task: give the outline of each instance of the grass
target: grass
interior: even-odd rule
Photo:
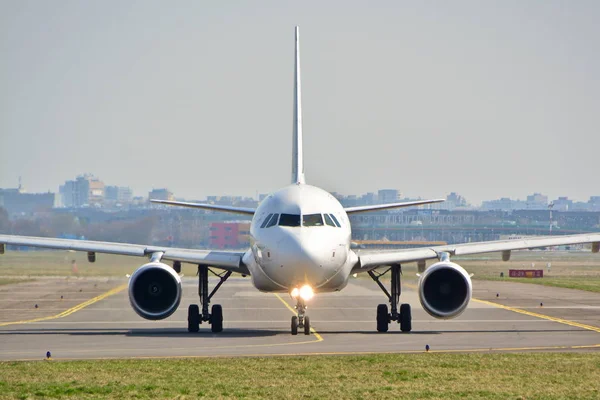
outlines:
[[[9,278],[0,278],[0,285],[5,285],[19,283],[30,282],[35,280],[33,279],[27,279],[15,278],[17,279]]]
[[[86,253],[82,252],[58,251],[7,251],[4,255],[0,255],[0,277],[8,278],[21,277],[57,276],[62,277],[68,276],[91,277],[123,277],[127,274],[131,274],[140,266],[148,262],[147,258],[139,257],[131,257],[96,253],[96,262],[88,263]],[[196,274],[196,266],[188,264],[182,264],[182,271],[185,275],[192,276]]]
[[[319,356],[293,357],[130,360],[23,362],[0,362],[0,399],[36,399],[47,398],[68,399],[95,398],[110,399],[133,398],[145,399],[164,398],[177,399],[214,398],[349,399],[371,398],[376,399],[418,398],[427,399],[595,399],[600,397],[600,353],[466,354],[446,354],[425,353],[408,355]]]

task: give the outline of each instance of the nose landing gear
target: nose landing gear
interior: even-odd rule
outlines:
[[[296,306],[295,307],[297,311],[298,316],[293,316],[291,320],[291,335],[298,335],[298,328],[303,329],[305,335],[310,335],[310,321],[309,317],[304,314],[307,308],[304,300],[300,297],[298,297]]]
[[[387,270],[382,273],[378,273],[373,271],[368,271],[368,273],[386,295],[390,301],[391,311],[389,314],[387,304],[379,304],[377,308],[377,332],[387,332],[390,321],[395,321],[399,323],[401,332],[410,332],[412,329],[412,323],[411,308],[410,304],[401,304],[398,313],[398,305],[401,293],[401,276],[402,274],[401,265],[397,264],[392,266]],[[379,279],[386,274],[391,271],[391,283],[390,281],[391,295]]]

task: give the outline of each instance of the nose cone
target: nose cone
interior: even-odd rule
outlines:
[[[316,288],[326,283],[339,270],[346,258],[341,254],[333,255],[335,247],[331,242],[331,237],[321,234],[320,228],[292,229],[284,228],[277,245],[277,263],[272,267],[270,276],[279,283],[287,287],[293,287],[307,283]]]

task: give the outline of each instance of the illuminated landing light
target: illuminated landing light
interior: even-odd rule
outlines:
[[[306,301],[312,299],[314,295],[314,292],[311,286],[307,285],[305,285],[301,287],[299,291],[300,293],[300,297],[304,300]]]
[[[295,299],[299,297],[306,301],[311,300],[314,296],[314,292],[311,286],[307,284],[307,285],[302,286],[299,290],[297,287],[292,289],[290,293],[291,297]]]

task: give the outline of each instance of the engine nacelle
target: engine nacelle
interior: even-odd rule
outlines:
[[[421,304],[426,311],[432,316],[436,318],[443,319],[454,318],[461,314],[466,308],[470,301],[472,293],[472,285],[470,276],[460,265],[447,261],[441,261],[430,266],[421,276],[419,280],[418,291]]]
[[[131,305],[137,314],[146,319],[153,320],[158,320],[166,318],[175,312],[179,305],[182,295],[181,280],[178,274],[168,265],[158,262],[151,262],[138,268],[132,275],[129,282],[129,298]]]

